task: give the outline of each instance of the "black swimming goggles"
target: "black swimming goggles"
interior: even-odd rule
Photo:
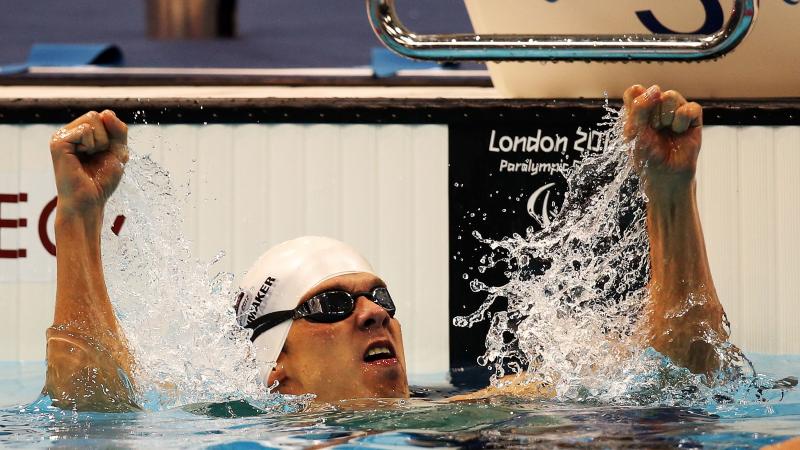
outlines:
[[[350,293],[342,290],[332,290],[323,292],[312,297],[295,308],[291,310],[276,311],[264,315],[247,324],[246,327],[253,330],[251,341],[254,341],[261,334],[288,320],[306,319],[312,322],[325,323],[333,323],[344,320],[354,312],[357,298],[365,297],[382,307],[387,311],[390,317],[394,317],[396,308],[386,287],[374,287],[371,291]]]

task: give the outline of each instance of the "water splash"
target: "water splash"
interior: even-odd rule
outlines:
[[[106,208],[106,223],[111,223],[116,216],[122,214],[126,216],[125,227],[118,237],[104,230],[104,263],[109,291],[117,313],[137,362],[134,375],[145,407],[159,408],[201,402],[222,402],[234,399],[247,399],[255,404],[269,402],[268,390],[260,383],[248,332],[237,325],[232,304],[232,273],[215,273],[214,265],[225,253],[220,254],[209,263],[198,262],[192,255],[191,244],[183,235],[181,207],[186,197],[173,188],[169,174],[149,157],[132,153],[123,180]]]
[[[507,283],[499,286],[490,286],[474,278],[470,282],[470,289],[487,295],[483,303],[473,314],[453,319],[456,326],[469,327],[482,320],[490,320],[485,353],[477,361],[494,369],[493,382],[502,384],[501,378],[508,373],[524,373],[525,382],[553,386],[558,399],[645,403],[690,403],[739,390],[741,386],[728,382],[746,378],[741,375],[751,371],[746,359],[731,344],[719,343],[718,351],[726,370],[715,383],[676,366],[651,349],[643,348],[637,326],[648,298],[647,282],[650,276],[648,235],[646,229],[645,197],[638,176],[629,161],[627,144],[621,135],[624,113],[607,108],[608,113],[600,125],[607,128],[608,144],[603,151],[587,156],[567,174],[568,189],[561,212],[540,232],[528,229],[525,237],[517,234],[497,240],[485,238],[477,231],[472,234],[490,252],[482,258],[478,273],[503,270]],[[490,313],[497,300],[508,301],[504,311]],[[726,392],[719,390],[727,383]]]

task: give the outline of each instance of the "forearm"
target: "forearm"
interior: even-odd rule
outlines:
[[[647,219],[647,226],[650,239],[650,247],[652,282],[664,290],[679,293],[697,292],[701,290],[714,290],[706,253],[704,239],[695,198],[695,182],[691,181],[682,186],[671,189],[667,192],[648,192]]]
[[[556,396],[556,392],[553,386],[539,382],[532,382],[526,379],[525,374],[518,374],[514,375],[507,375],[498,381],[497,385],[491,385],[483,389],[469,393],[449,397],[446,401],[467,401],[498,397],[502,396],[521,397],[532,399],[551,399]]]
[[[101,255],[100,238],[102,223],[102,208],[90,212],[78,213],[60,208],[57,212],[55,226],[57,249],[57,279],[56,302],[53,326],[95,341],[110,351],[121,368],[128,372],[132,362],[124,337],[117,320],[107,290],[104,278]]]
[[[707,373],[715,369],[716,361],[714,345],[728,338],[723,323],[723,311],[717,296],[708,262],[695,194],[695,181],[691,180],[680,183],[659,183],[661,187],[668,185],[669,189],[648,189],[647,224],[650,241],[651,275],[650,288],[651,301],[648,308],[650,343],[655,349],[696,373]]]
[[[57,283],[54,325],[86,330],[100,327],[107,328],[116,328],[116,321],[109,321],[109,314],[114,317],[106,289],[102,267],[100,244],[100,231],[102,223],[102,211],[88,214],[65,213],[59,209],[56,216],[55,227],[57,250]]]

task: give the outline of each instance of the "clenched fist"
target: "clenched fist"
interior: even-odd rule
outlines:
[[[58,197],[58,206],[61,213],[70,213],[83,214],[101,210],[118,185],[123,174],[125,164],[128,160],[127,135],[127,126],[110,109],[99,113],[92,111],[87,113],[55,132],[51,140],[50,147],[54,168]]]
[[[702,108],[696,103],[687,101],[680,93],[671,90],[664,92],[656,85],[646,89],[640,85],[635,85],[625,91],[624,100],[627,117],[624,129],[624,138],[634,143],[632,155],[637,168],[645,177],[647,190],[672,189],[676,183],[683,184],[694,179],[702,138]]]

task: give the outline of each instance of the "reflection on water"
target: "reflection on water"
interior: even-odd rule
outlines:
[[[15,444],[22,447],[35,445],[189,448],[305,448],[340,445],[344,448],[450,447],[467,448],[573,448],[754,448],[789,437],[800,429],[800,394],[789,391],[787,398],[769,408],[756,405],[731,405],[714,413],[696,408],[657,407],[623,407],[500,398],[489,401],[458,403],[414,399],[401,401],[395,400],[352,401],[314,407],[302,412],[289,413],[263,412],[243,402],[211,405],[207,404],[139,414],[89,414],[51,410],[41,403],[25,407],[0,410],[0,445]]]

